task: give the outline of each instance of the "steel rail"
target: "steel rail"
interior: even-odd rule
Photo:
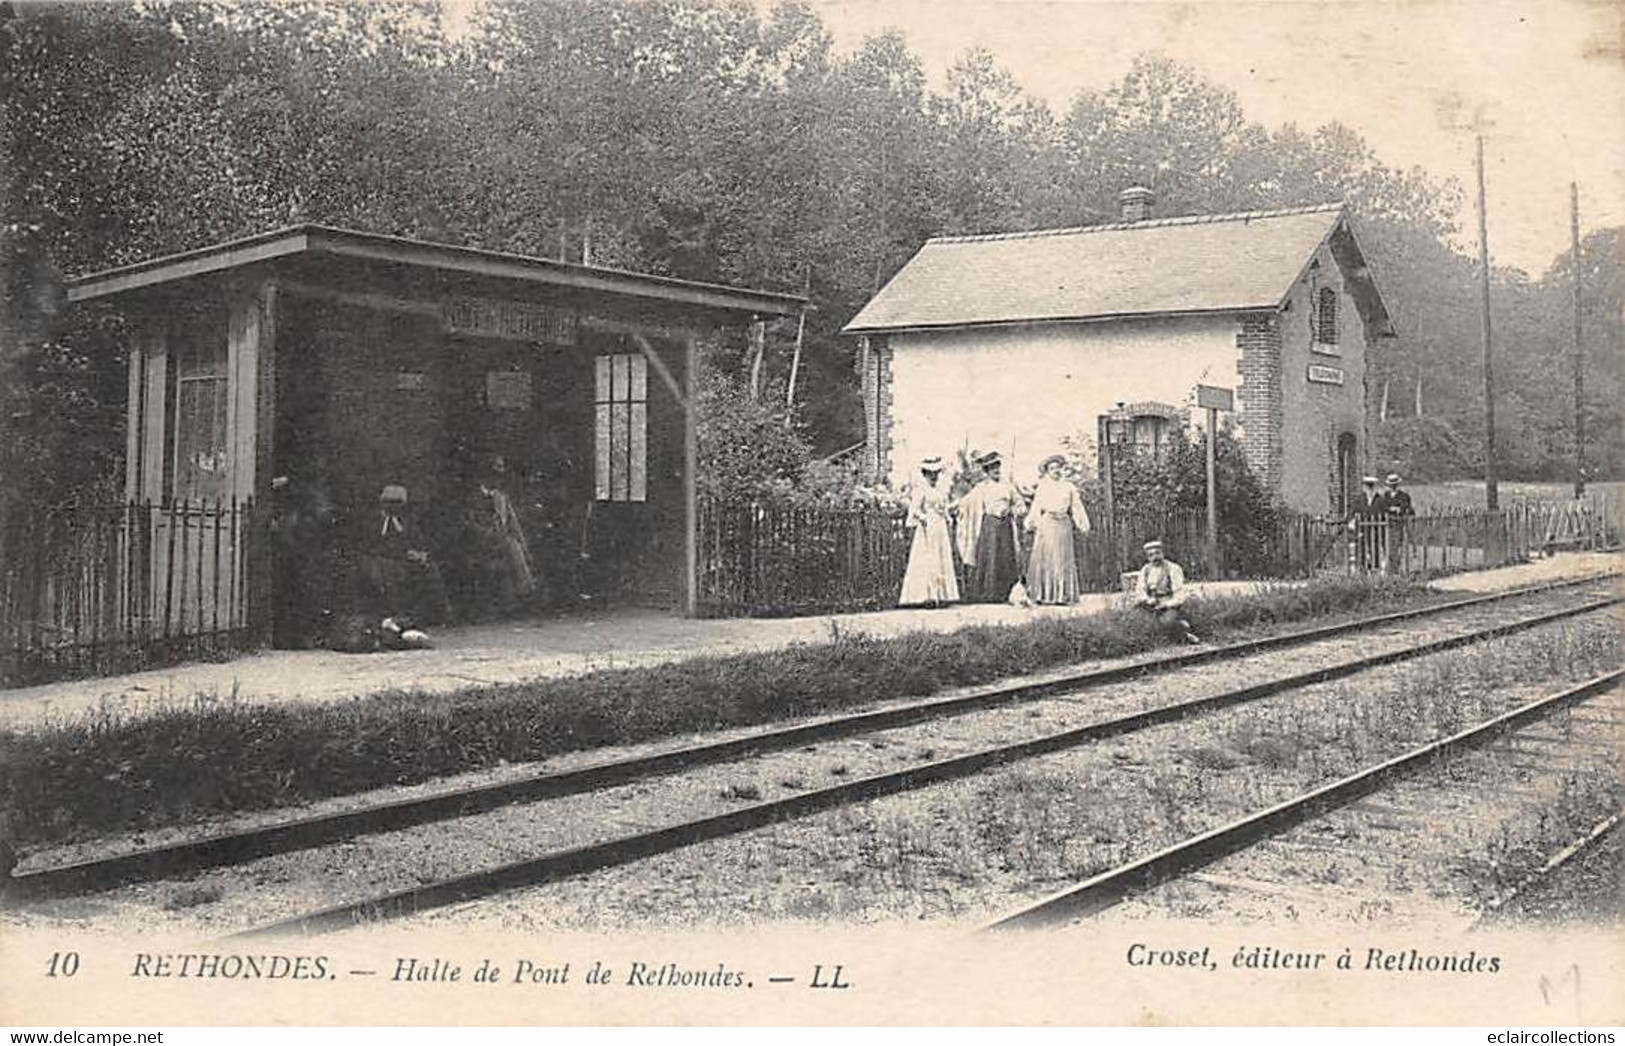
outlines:
[[[984,928],[990,931],[1037,928],[1089,917],[1248,847],[1261,840],[1371,794],[1392,779],[1417,772],[1455,754],[1483,744],[1588,697],[1614,689],[1625,679],[1625,670],[1616,670],[1550,696],[1539,698],[1498,717],[1336,781],[1095,876],[1001,918]]]
[[[1450,650],[1625,603],[1625,596],[1608,598],[1449,637],[1119,717],[1023,741],[911,767],[602,842],[561,850],[363,900],[341,904],[250,930],[235,937],[322,932],[464,902],[518,887],[541,885],[567,877],[629,863],[688,846],[850,804],[946,782],[1018,760],[1051,753],[1430,654]]]
[[[242,863],[265,856],[311,848],[336,841],[475,814],[504,805],[572,795],[704,765],[1051,696],[1313,642],[1461,610],[1620,578],[1616,572],[1525,587],[1173,655],[1123,666],[1079,671],[1036,683],[995,684],[948,698],[931,698],[888,709],[838,716],[786,728],[770,728],[725,741],[702,743],[656,754],[602,762],[567,771],[538,771],[513,780],[373,805],[360,809],[308,816],[247,830],[226,832],[31,870],[0,882],[7,894],[38,897],[82,892],[117,884]]]
[[[1598,822],[1587,833],[1552,855],[1542,866],[1523,878],[1507,892],[1489,902],[1470,928],[1477,929],[1502,916],[1511,904],[1526,895],[1529,890],[1547,881],[1551,875],[1578,857],[1589,852],[1591,848],[1618,828],[1625,819],[1625,810],[1620,810]]]

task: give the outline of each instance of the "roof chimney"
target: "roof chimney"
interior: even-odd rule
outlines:
[[[1123,190],[1119,194],[1123,222],[1138,222],[1151,218],[1155,199],[1154,191],[1144,186],[1132,186]]]

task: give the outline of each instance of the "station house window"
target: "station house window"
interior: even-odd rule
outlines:
[[[1159,403],[1138,403],[1122,405],[1100,417],[1101,440],[1119,460],[1131,455],[1145,460],[1158,461],[1165,460],[1170,452],[1172,436],[1177,424],[1177,411],[1172,406]]]
[[[1315,333],[1316,342],[1326,345],[1336,345],[1339,340],[1338,317],[1338,293],[1334,288],[1327,287],[1319,289],[1316,312]]]
[[[597,355],[595,375],[595,494],[598,501],[643,502],[647,496],[647,359],[640,354]]]

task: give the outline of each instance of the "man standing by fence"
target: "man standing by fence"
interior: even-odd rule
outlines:
[[[1362,497],[1349,521],[1349,527],[1354,534],[1358,567],[1363,571],[1382,570],[1385,548],[1384,535],[1388,520],[1388,500],[1375,475],[1366,475],[1362,481],[1363,490]]]
[[[1389,473],[1386,478],[1387,489],[1384,494],[1386,507],[1386,566],[1389,571],[1404,572],[1409,569],[1409,521],[1415,514],[1410,494],[1401,488],[1402,478],[1396,473]]]

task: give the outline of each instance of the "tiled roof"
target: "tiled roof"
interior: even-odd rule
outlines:
[[[1021,233],[936,238],[928,241],[844,329],[849,333],[1023,322],[1228,311],[1277,307],[1314,253],[1343,220],[1343,206],[1339,203],[1312,207],[1151,220]]]

